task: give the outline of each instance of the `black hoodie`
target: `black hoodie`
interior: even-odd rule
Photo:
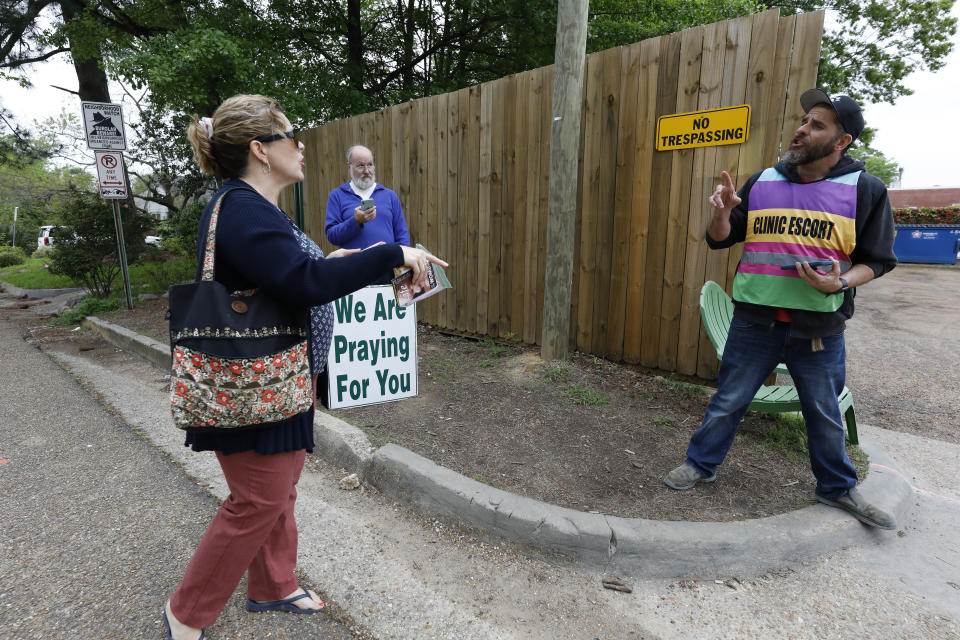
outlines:
[[[882,181],[865,171],[863,162],[844,155],[824,178],[829,178],[863,170],[857,183],[856,234],[856,246],[850,257],[853,264],[864,264],[872,269],[875,277],[880,277],[894,268],[898,262],[893,251],[894,223],[886,188]],[[791,334],[801,338],[816,338],[843,333],[845,321],[853,315],[855,290],[846,291],[841,307],[836,312],[819,312],[791,309]],[[725,240],[713,241],[707,233],[707,243],[713,249],[726,248],[745,240],[750,189],[763,172],[759,172],[750,177],[737,194],[743,201],[730,212],[731,233]],[[774,325],[776,308],[735,301],[735,315],[749,321],[770,326]],[[774,167],[792,183],[805,184],[793,166],[780,162]]]

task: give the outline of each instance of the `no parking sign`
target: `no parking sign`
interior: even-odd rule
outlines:
[[[98,181],[101,197],[107,199],[124,199],[128,197],[123,164],[123,153],[118,151],[96,151],[95,155],[98,174]]]

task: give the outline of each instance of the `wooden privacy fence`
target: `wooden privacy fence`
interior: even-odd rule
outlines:
[[[708,278],[730,287],[740,250],[709,251],[703,237],[712,210],[705,200],[725,169],[739,186],[752,173],[776,162],[781,144],[787,145],[802,116],[798,94],[815,85],[823,23],[823,11],[783,18],[776,10],[703,26],[586,56],[571,318],[572,346],[582,351],[632,363],[706,377],[715,376],[716,354],[701,327],[698,305],[700,287]],[[528,343],[539,343],[543,297],[553,68],[545,67],[476,86],[329,123],[303,133],[307,166],[304,186],[305,230],[326,249],[331,249],[323,234],[327,193],[347,180],[345,149],[362,143],[374,151],[378,182],[399,193],[412,238],[451,263],[449,274],[455,288],[418,304],[418,319],[443,328],[493,337],[514,337]],[[662,152],[654,150],[657,116],[749,103],[752,109],[749,137],[745,144]],[[283,203],[290,212],[293,198],[288,190]]]

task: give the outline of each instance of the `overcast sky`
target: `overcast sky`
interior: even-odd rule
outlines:
[[[905,84],[914,91],[913,95],[899,98],[896,104],[864,105],[866,123],[878,131],[873,145],[904,168],[902,188],[947,187],[960,187],[960,127],[955,124],[960,103],[960,33],[954,37],[955,46],[945,66],[938,73],[922,72],[909,76]],[[73,67],[60,60],[36,66],[31,77],[36,88],[25,91],[13,82],[0,81],[2,104],[24,123],[58,114],[63,107],[79,116],[80,106],[77,98],[50,86],[56,85],[75,89],[77,82]],[[953,7],[953,16],[960,18],[960,1]],[[114,100],[119,100],[119,94],[114,90]]]

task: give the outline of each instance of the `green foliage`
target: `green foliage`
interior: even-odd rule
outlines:
[[[26,259],[25,251],[20,247],[0,246],[0,267],[6,267],[23,264]]]
[[[115,298],[106,299],[90,298],[86,298],[75,308],[66,311],[56,318],[51,321],[51,324],[61,326],[75,325],[79,323],[88,316],[95,316],[116,310],[120,308],[120,301]]]
[[[565,395],[572,400],[574,404],[585,406],[595,406],[608,404],[608,400],[601,395],[594,391],[583,387],[575,386],[564,391]]]
[[[481,342],[482,346],[488,350],[490,357],[497,358],[505,356],[511,352],[511,348],[489,339],[486,339]]]
[[[771,422],[770,428],[759,434],[758,443],[763,450],[774,451],[779,451],[792,460],[798,460],[805,459],[808,455],[806,428],[804,419],[800,415],[789,413],[782,414],[766,414]]]
[[[556,383],[571,378],[571,373],[570,368],[562,363],[552,363],[546,364],[541,368],[541,375],[548,381]]]
[[[51,274],[48,268],[48,259],[31,257],[22,264],[0,269],[0,280],[22,289],[47,289],[66,288],[72,286],[72,281],[66,276]]]
[[[60,223],[71,190],[82,189],[92,184],[92,176],[78,167],[58,167],[50,164],[40,152],[14,161],[0,150],[0,228],[12,238],[15,207],[17,211],[16,237],[17,245],[25,247],[35,246],[40,225]],[[51,152],[51,146],[33,142],[36,147]],[[10,136],[0,136],[1,140]]]
[[[192,281],[195,276],[195,260],[184,258],[180,258],[173,260],[167,260],[163,259],[130,266],[130,272],[131,282],[136,284],[142,289],[150,293],[160,294],[167,291],[171,285]]]
[[[702,395],[711,395],[713,391],[706,387],[670,378],[666,378],[661,376],[657,376],[654,378],[665,387],[669,389],[680,391],[685,391],[693,394]]]
[[[845,93],[866,103],[893,102],[900,96],[913,93],[903,82],[913,71],[924,69],[936,71],[942,68],[953,46],[951,41],[957,30],[957,19],[950,15],[955,0],[873,0],[867,3],[856,0],[787,0],[772,4],[770,8],[779,8],[784,16],[827,8],[830,18],[824,35],[818,74],[818,85],[831,93]]]
[[[761,5],[751,0],[704,0],[696,2],[681,0],[592,0],[589,7],[587,48],[588,52],[594,52],[682,30],[691,27],[744,16],[761,10]]]
[[[90,291],[95,297],[104,298],[110,295],[114,282],[120,275],[120,264],[117,254],[116,231],[111,206],[93,194],[76,191],[71,201],[68,219],[74,235],[58,239],[53,251],[51,269],[54,273],[67,276],[74,282]],[[149,222],[145,217],[128,212],[121,213],[128,263],[133,263],[145,249],[144,238]]]
[[[953,207],[929,208],[924,207],[918,208],[906,208],[894,210],[894,218],[896,223],[901,224],[937,224],[960,225],[960,207],[955,206]]]
[[[176,213],[161,225],[160,233],[164,239],[163,246],[166,251],[196,260],[196,246],[199,223],[205,206],[204,202],[192,202]]]

